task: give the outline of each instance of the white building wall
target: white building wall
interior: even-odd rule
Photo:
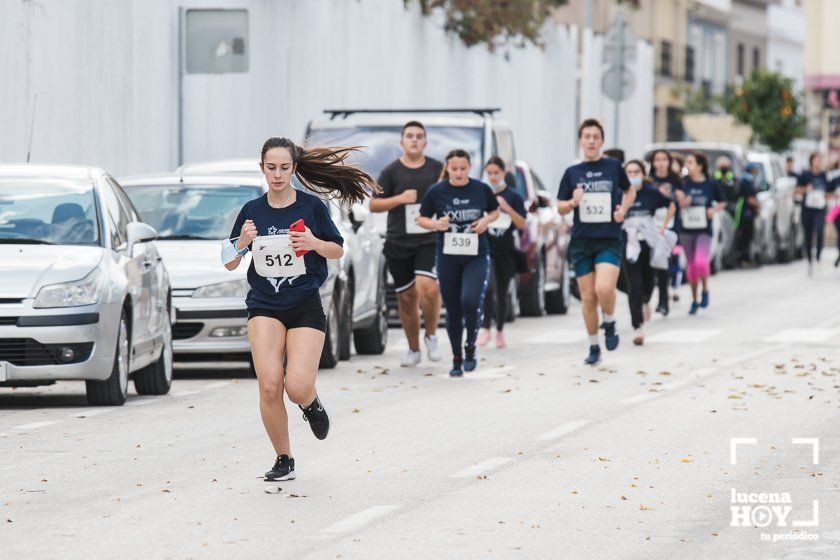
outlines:
[[[187,161],[229,157],[257,157],[264,138],[281,134],[300,140],[308,121],[330,107],[501,106],[499,117],[512,124],[519,158],[529,161],[548,183],[555,183],[576,153],[575,95],[576,29],[547,28],[545,48],[512,48],[507,61],[503,52],[492,54],[482,46],[467,49],[457,37],[443,33],[440,20],[422,17],[416,9],[404,10],[402,0],[215,0],[211,3],[204,0],[43,0],[0,3],[0,61],[5,79],[0,82],[0,161],[20,161],[25,158],[34,94],[38,94],[32,161],[98,164],[118,175],[170,170],[179,163],[179,117],[183,125],[182,158]],[[242,74],[184,75],[183,104],[179,104],[179,10],[190,8],[247,8],[249,12],[249,71]]]
[[[794,80],[796,92],[802,92],[804,88],[804,51],[805,25],[803,9],[792,0],[785,0],[779,5],[772,4],[768,7],[767,16],[768,42],[767,53],[767,68],[780,73]]]
[[[604,37],[587,30],[584,35],[582,62],[581,109],[581,118],[597,118],[605,127],[605,148],[617,147],[623,149],[628,159],[642,157],[645,145],[653,142],[654,59],[653,47],[645,41],[637,41],[635,62],[631,66],[635,81],[635,85],[632,94],[619,104],[618,115],[619,119],[618,136],[616,136],[615,103],[602,92],[602,79],[607,67],[602,61]]]

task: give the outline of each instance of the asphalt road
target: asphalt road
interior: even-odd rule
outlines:
[[[620,296],[618,313],[622,344],[595,369],[581,365],[587,348],[577,304],[568,315],[519,320],[508,326],[509,348],[483,350],[479,370],[461,379],[447,378],[448,364],[423,363],[413,370],[398,367],[406,343],[395,329],[386,355],[354,358],[320,374],[318,388],[334,424],[328,440],[316,441],[296,411],[289,414],[298,480],[266,484],[260,477],[274,459],[259,419],[256,382],[243,370],[224,364],[212,370],[179,370],[170,396],[149,398],[132,395],[124,408],[87,408],[82,383],[67,383],[34,389],[0,389],[0,558],[455,558],[840,558],[838,459],[840,452],[840,274],[826,261],[815,278],[807,278],[804,263],[720,274],[712,279],[712,307],[694,318],[687,317],[687,287],[668,318],[653,318],[645,347],[632,347],[626,298]],[[733,526],[732,507],[747,517],[746,526]]]

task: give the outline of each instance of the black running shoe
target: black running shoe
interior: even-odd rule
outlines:
[[[272,469],[265,473],[264,481],[273,481],[294,480],[296,476],[294,468],[294,458],[291,458],[284,454],[277,457],[276,461]]]
[[[303,413],[304,420],[308,422],[313,433],[317,439],[322,440],[326,438],[328,434],[330,425],[329,417],[317,394],[315,400],[307,407],[299,406]]]
[[[475,370],[477,366],[477,360],[475,354],[476,350],[476,346],[465,346],[465,355],[463,363],[463,369],[467,372],[471,372]]]
[[[463,367],[463,360],[459,357],[455,357],[453,360],[453,364],[452,368],[449,373],[450,377],[462,377],[464,372]]]
[[[656,312],[659,313],[664,316],[668,316],[669,312],[669,307],[666,303],[662,303],[657,307]]]
[[[598,364],[601,360],[601,348],[597,345],[591,345],[590,347],[589,354],[584,361],[585,364],[593,366]]]
[[[609,323],[605,322],[601,325],[605,332],[605,346],[608,351],[613,351],[618,347],[619,343],[619,337],[617,333],[616,334],[615,321]]]

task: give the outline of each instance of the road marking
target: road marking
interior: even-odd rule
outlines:
[[[218,382],[210,384],[205,387],[205,389],[214,389],[224,387],[229,385],[232,383],[229,381],[221,381],[223,382]]]
[[[795,328],[793,329],[786,329],[764,339],[767,342],[792,343],[823,343],[837,332],[833,329],[815,328]]]
[[[189,390],[185,391],[181,391],[173,393],[172,394],[173,397],[177,397],[190,396],[198,394],[202,391],[199,390]]]
[[[152,398],[139,398],[133,399],[125,404],[125,406],[141,406],[155,402],[161,399],[154,397]]]
[[[505,464],[512,462],[512,458],[502,457],[495,457],[459,471],[451,475],[454,478],[471,478],[482,474],[486,474],[489,471]]]
[[[376,505],[363,510],[329,526],[324,531],[328,533],[346,533],[357,529],[371,522],[376,519],[389,514],[400,508],[396,505]]]
[[[740,363],[749,361],[764,354],[769,353],[775,349],[774,347],[769,347],[751,351],[744,354],[724,359],[719,362],[722,367],[730,367]]]
[[[8,436],[10,434],[6,433],[0,433],[0,437],[4,438]]]
[[[560,425],[554,429],[542,434],[537,437],[538,440],[548,441],[556,439],[569,434],[581,428],[590,422],[586,420],[574,420]]]
[[[540,335],[528,338],[524,343],[547,344],[545,343],[558,344],[575,344],[587,339],[588,335],[581,329],[560,329],[556,330],[550,330]]]
[[[653,343],[695,344],[701,343],[708,339],[721,333],[721,329],[671,329],[653,335],[648,338],[648,342]]]
[[[512,366],[501,366],[484,369],[479,368],[474,372],[465,372],[463,377],[459,378],[466,380],[477,380],[496,379],[505,377],[504,372],[512,369]],[[451,378],[447,372],[443,374],[438,374],[437,377],[446,379]]]
[[[102,408],[100,409],[93,409],[85,411],[72,414],[69,416],[76,418],[82,418],[86,417],[97,416],[109,412],[110,409]]]
[[[42,421],[25,424],[16,426],[11,429],[17,431],[22,431],[35,429],[55,424],[59,422],[54,420],[55,421]]]
[[[694,375],[688,378],[674,381],[661,386],[660,391],[654,392],[648,392],[633,396],[622,400],[620,404],[634,404],[655,398],[675,389],[691,384],[717,371],[717,368],[705,368],[692,373]]]

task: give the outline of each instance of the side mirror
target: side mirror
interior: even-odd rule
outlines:
[[[129,255],[133,255],[133,248],[135,244],[150,241],[157,239],[158,235],[157,231],[149,225],[141,222],[131,222],[126,226],[127,248]]]

